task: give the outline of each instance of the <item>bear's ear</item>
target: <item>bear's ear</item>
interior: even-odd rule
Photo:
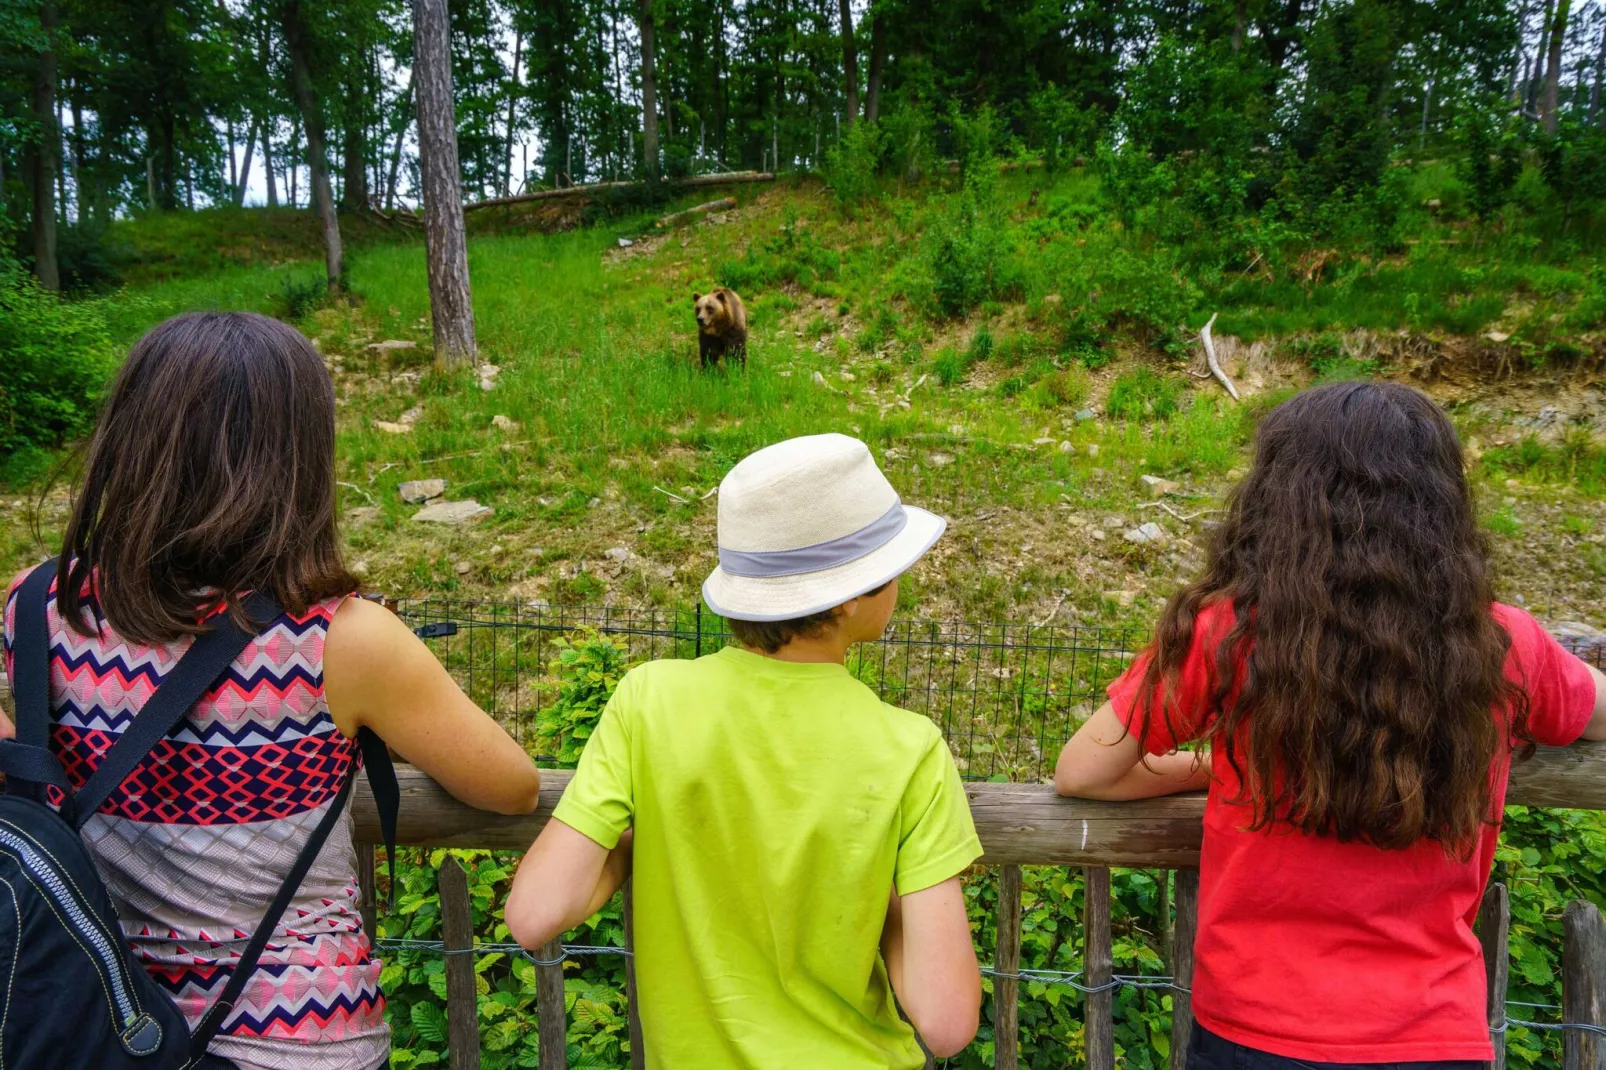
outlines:
[[[713,295],[719,300],[721,304],[725,304],[728,291],[721,287],[720,289],[716,290]]]
[[[694,292],[693,296],[693,300],[694,304],[701,300],[702,295],[698,292]]]

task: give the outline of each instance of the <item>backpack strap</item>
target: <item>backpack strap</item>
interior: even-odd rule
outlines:
[[[57,787],[69,800],[73,792],[61,766],[48,749],[49,703],[49,636],[47,608],[51,583],[56,573],[56,559],[51,559],[34,568],[20,585],[15,596],[15,625],[12,647],[12,687],[17,715],[16,738],[0,743],[0,771],[5,777],[5,792],[44,801],[46,785]]]
[[[219,996],[207,1010],[191,1034],[190,1059],[187,1068],[196,1065],[236,1004],[281,918],[345,810],[356,778],[354,769],[312,833],[258,925]]]
[[[237,962],[222,992],[203,1016],[191,1034],[190,1068],[197,1064],[235,1006],[276,927],[348,805],[357,774],[355,766],[302,849]],[[369,728],[361,728],[357,737],[362,753],[362,763],[375,798],[388,857],[391,880],[390,900],[394,907],[396,832],[400,795],[394,767],[383,740]]]

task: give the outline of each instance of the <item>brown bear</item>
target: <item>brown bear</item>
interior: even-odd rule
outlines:
[[[747,324],[745,307],[739,295],[726,287],[719,287],[707,294],[693,293],[694,305],[698,328],[701,366],[706,369],[728,355],[736,360],[745,368],[747,341]]]

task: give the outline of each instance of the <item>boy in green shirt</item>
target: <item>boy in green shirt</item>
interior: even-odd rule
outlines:
[[[958,877],[982,852],[947,743],[931,720],[884,704],[844,668],[849,646],[880,637],[896,604],[897,580],[945,530],[942,518],[902,504],[862,442],[837,434],[788,440],[747,457],[722,482],[719,503],[719,565],[704,584],[704,599],[728,620],[739,644],[694,661],[659,661],[636,668],[620,682],[550,823],[521,863],[506,909],[508,928],[524,947],[537,947],[596,913],[633,869],[636,967],[647,1065],[658,1070],[780,1067],[905,1070],[925,1062],[912,1030],[900,1017],[893,995],[936,1056],[956,1054],[972,1040],[978,1024],[980,980]]]

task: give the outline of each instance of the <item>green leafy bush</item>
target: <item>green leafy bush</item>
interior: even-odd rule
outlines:
[[[90,428],[102,393],[116,365],[116,353],[104,316],[96,302],[67,302],[42,289],[14,263],[0,262],[0,403],[0,458],[26,447],[52,448]]]
[[[970,183],[939,215],[929,227],[924,247],[924,266],[930,289],[930,298],[940,315],[957,316],[988,299],[1005,296],[1017,286],[1009,258],[1008,229],[984,184]]]
[[[555,693],[554,701],[540,711],[537,722],[538,747],[561,767],[573,769],[619,680],[630,667],[628,650],[614,639],[591,630],[581,630],[574,637],[555,641],[559,651],[551,666],[553,680],[544,686]]]
[[[837,143],[826,154],[825,179],[840,205],[849,210],[870,199],[876,193],[878,172],[885,154],[887,138],[877,123],[860,120],[847,129]]]
[[[791,283],[816,293],[827,280],[835,279],[841,271],[841,255],[824,245],[794,214],[789,214],[775,236],[753,244],[742,258],[721,262],[715,271],[718,283],[738,291],[755,290],[783,283]]]

